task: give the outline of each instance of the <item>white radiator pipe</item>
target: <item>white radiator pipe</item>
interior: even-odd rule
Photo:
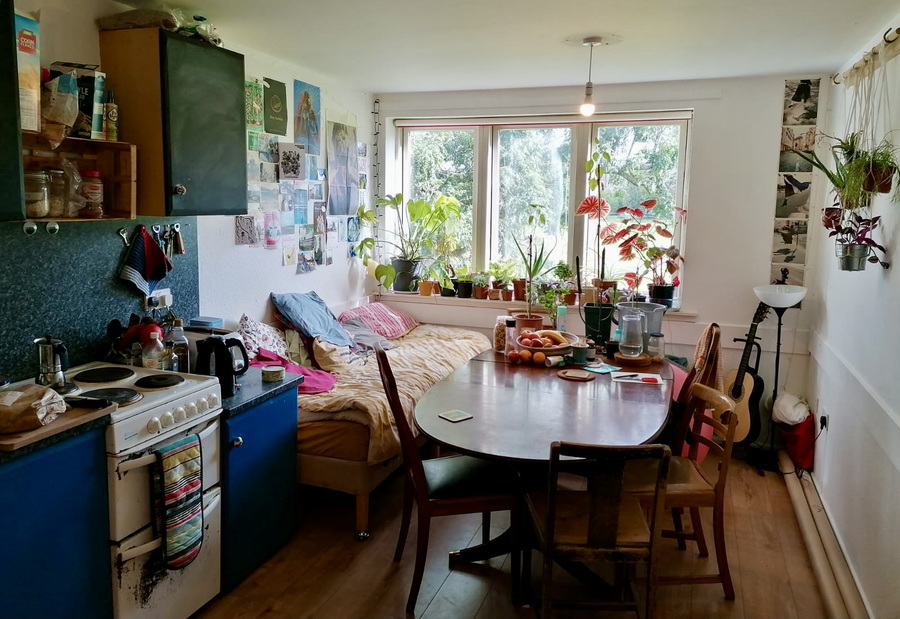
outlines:
[[[849,616],[854,619],[868,619],[869,615],[850,571],[845,557],[840,547],[815,486],[808,477],[799,480],[804,493],[837,584]]]
[[[796,467],[784,451],[779,451],[779,465],[796,514],[802,535],[808,552],[815,577],[820,590],[827,615],[831,619],[850,619],[836,581],[804,492],[799,480],[794,473]]]

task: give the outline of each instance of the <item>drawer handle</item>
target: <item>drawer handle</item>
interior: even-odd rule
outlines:
[[[187,189],[184,185],[180,184],[176,184],[173,188],[172,192],[176,195],[182,196],[187,194]]]
[[[233,447],[239,447],[243,445],[243,441],[242,437],[236,437],[232,442]]]

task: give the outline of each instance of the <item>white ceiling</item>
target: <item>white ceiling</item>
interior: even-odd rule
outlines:
[[[321,0],[313,3],[307,0],[185,0],[176,4],[204,15],[218,27],[227,47],[229,35],[251,47],[348,82],[360,89],[375,93],[575,85],[587,80],[588,50],[579,44],[584,36],[611,33],[623,39],[618,44],[594,49],[594,83],[614,83],[775,74],[834,73],[900,12],[899,0]]]

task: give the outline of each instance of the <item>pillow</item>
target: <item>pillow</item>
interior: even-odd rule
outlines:
[[[360,318],[371,330],[389,340],[398,338],[408,333],[420,324],[412,317],[401,311],[376,302],[365,305],[343,312],[340,317],[341,322],[356,318]]]
[[[297,365],[310,368],[314,367],[314,363],[310,355],[306,345],[303,341],[301,335],[296,331],[292,329],[287,329],[285,335],[287,346],[287,358]]]
[[[370,351],[374,350],[376,344],[380,344],[384,350],[388,350],[396,347],[392,344],[381,335],[371,330],[361,318],[352,318],[341,323],[353,339],[357,347],[365,351]]]
[[[344,373],[355,370],[364,364],[366,361],[349,346],[337,346],[317,337],[313,343],[313,355],[318,366],[323,370],[336,374]]]
[[[319,338],[338,346],[352,346],[352,340],[320,297],[314,292],[307,293],[288,293],[280,294],[274,293],[270,295],[277,311],[276,317],[308,338]]]
[[[243,314],[240,320],[238,330],[248,354],[251,359],[257,355],[260,347],[282,356],[287,356],[287,344],[284,332],[277,328],[254,320]]]

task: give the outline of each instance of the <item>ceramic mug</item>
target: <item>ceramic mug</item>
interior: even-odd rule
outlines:
[[[588,345],[581,343],[575,343],[572,350],[573,363],[579,365],[583,365],[587,363],[588,349]]]

